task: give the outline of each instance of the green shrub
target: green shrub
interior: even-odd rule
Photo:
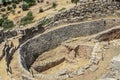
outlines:
[[[21,6],[18,7],[21,8]]]
[[[4,21],[4,19],[2,17],[0,20],[0,26],[2,26],[2,24]]]
[[[33,6],[34,5],[36,0],[24,0],[28,5],[29,6]]]
[[[46,1],[46,4],[49,4],[49,1]]]
[[[28,17],[33,17],[33,15],[32,11],[29,11],[27,14]]]
[[[15,14],[15,10],[13,10],[11,11],[14,16]]]
[[[25,11],[29,9],[29,6],[27,4],[23,4],[22,6],[22,10]]]
[[[19,4],[19,1],[15,0],[12,0],[13,3],[18,4]]]
[[[44,2],[44,0],[37,0],[38,3],[40,3]]]
[[[22,12],[20,11],[17,12],[18,14]]]
[[[4,21],[2,24],[3,29],[4,27],[4,30],[13,28],[14,26],[14,25],[13,21],[7,19],[5,20]]]
[[[7,14],[2,14],[2,18],[4,19],[8,19],[8,18]]]
[[[71,2],[76,4],[76,6],[79,1],[80,0],[78,0],[71,0]]]
[[[44,2],[44,0],[41,0],[41,2]]]
[[[52,21],[48,19],[44,19],[41,23],[43,26],[47,25]]]
[[[5,12],[7,10],[5,8],[1,8],[1,11]]]
[[[40,7],[39,12],[40,13],[45,12],[42,10],[44,9]]]
[[[6,6],[6,1],[4,0],[2,0],[3,5]]]
[[[33,54],[33,58],[35,59],[38,58],[39,54],[38,53],[34,53],[36,54]]]
[[[15,9],[17,7],[15,3],[11,5],[13,6],[12,7]]]
[[[53,9],[54,7],[55,9],[57,5],[54,1],[52,4]]]
[[[7,9],[8,11],[12,10],[12,7],[8,6]]]
[[[29,11],[26,16],[21,19],[21,25],[25,25],[31,23],[34,18],[32,13],[33,12]]]

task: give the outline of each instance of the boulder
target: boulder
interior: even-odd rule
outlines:
[[[110,63],[111,68],[116,69],[120,71],[120,53],[119,55],[114,57],[111,61],[111,65]]]

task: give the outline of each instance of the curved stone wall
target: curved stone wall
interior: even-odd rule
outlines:
[[[59,28],[52,30],[48,31],[50,32],[45,32],[39,35],[38,35],[31,39],[27,41],[22,45],[21,46],[20,51],[19,49],[20,53],[20,56],[22,65],[25,69],[29,70],[30,67],[39,55],[40,55],[44,52],[54,48],[58,46],[62,42],[71,38],[79,37],[82,36],[86,36],[98,33],[98,32],[103,31],[114,26],[115,24],[110,25],[109,22],[113,22],[112,21],[117,24],[119,21],[112,19],[114,20],[101,20],[89,22],[78,24],[70,25]]]
[[[110,41],[116,39],[120,39],[120,26],[116,26],[118,27],[115,27],[106,31],[103,32],[99,34],[94,38],[100,42],[103,41]]]

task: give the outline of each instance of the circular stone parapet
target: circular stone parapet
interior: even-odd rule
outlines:
[[[20,51],[19,49],[20,53],[20,57],[22,66],[27,70],[29,70],[30,66],[32,65],[39,55],[40,55],[44,52],[52,49],[56,47],[62,43],[63,42],[71,38],[74,38],[82,36],[86,36],[98,33],[99,32],[103,31],[112,27],[116,24],[118,24],[119,21],[120,23],[120,20],[110,19],[112,20],[102,20],[104,19],[101,20],[88,22],[76,24],[66,26],[50,30],[47,32],[45,32],[30,39],[23,44],[21,46]],[[115,22],[115,24],[111,24],[110,26],[109,22]]]

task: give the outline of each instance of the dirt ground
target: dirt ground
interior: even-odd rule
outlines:
[[[47,16],[47,17],[55,14],[58,12],[60,11],[58,10],[64,9],[62,8],[68,9],[74,6],[76,4],[71,3],[71,0],[49,0],[51,1],[47,0],[44,0],[44,3],[38,3],[30,8],[28,11],[22,11],[22,9],[20,8],[16,8],[15,11],[16,14],[15,15],[11,13],[8,18],[12,20],[16,23],[19,22],[20,19],[28,13],[26,12],[32,11],[34,16],[34,19],[35,21]],[[51,7],[53,2],[54,2],[58,5],[57,6],[56,8],[52,8],[45,11],[41,13],[39,13],[39,10],[41,6],[43,9],[44,10],[50,7]],[[18,14],[17,12],[20,11],[22,12]],[[45,3],[48,2],[49,2],[49,4]],[[23,3],[19,4],[18,6],[22,4]]]

